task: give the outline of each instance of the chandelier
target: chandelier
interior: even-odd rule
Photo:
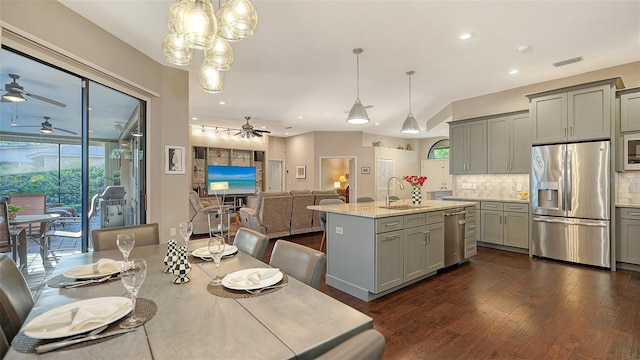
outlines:
[[[204,92],[218,93],[222,91],[224,84],[224,72],[229,70],[234,59],[234,51],[229,43],[239,41],[253,36],[258,22],[257,12],[250,0],[228,0],[222,5],[218,3],[219,10],[215,13],[211,0],[177,0],[169,9],[168,22],[169,34],[164,38],[162,47],[166,58],[169,63],[180,66],[189,65],[193,56],[194,50],[204,50],[204,58],[199,73],[201,87]]]

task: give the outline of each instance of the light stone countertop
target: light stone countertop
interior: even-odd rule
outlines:
[[[478,197],[472,196],[444,196],[443,199],[447,200],[470,201],[487,201],[504,202],[523,203],[528,204],[530,200],[521,200],[515,197],[484,197],[476,196]]]
[[[391,204],[392,209],[384,208],[385,202],[348,203],[342,204],[318,205],[308,206],[309,209],[356,216],[371,218],[380,218],[418,213],[423,212],[430,212],[442,210],[477,205],[473,202],[433,200],[423,200],[421,204],[417,205],[413,205],[410,200],[393,201]]]
[[[640,202],[633,203],[625,202],[617,202],[616,205],[616,207],[635,208],[636,208],[640,209]]]

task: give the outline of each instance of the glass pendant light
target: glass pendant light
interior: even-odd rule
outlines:
[[[217,22],[212,5],[211,0],[196,0],[192,3],[187,1],[182,24],[184,31],[185,40],[189,47],[203,50],[212,47],[217,31]]]
[[[359,98],[359,55],[363,52],[363,48],[356,48],[352,50],[357,57],[357,96],[356,100],[349,113],[348,117],[347,122],[351,124],[365,124],[369,122],[369,118],[365,108],[362,104]]]
[[[421,130],[416,120],[411,111],[411,77],[415,71],[411,70],[406,72],[409,78],[409,113],[402,126],[401,132],[409,134],[418,134]]]
[[[170,32],[181,34],[184,32],[183,23],[184,14],[186,9],[188,9],[188,0],[176,0],[176,2],[169,7],[168,20],[167,24]]]
[[[231,65],[234,59],[234,52],[232,48],[226,40],[219,36],[217,36],[211,49],[204,50],[205,60],[206,61],[214,65],[215,69],[219,71],[228,71],[231,67]]]
[[[203,91],[211,93],[219,93],[223,90],[224,84],[224,72],[216,70],[214,65],[206,61],[204,61],[201,66],[199,75],[201,87]]]
[[[222,6],[218,12],[219,30],[219,35],[230,41],[237,41],[248,38],[254,35],[258,22],[258,17],[257,12],[250,0],[229,0]]]
[[[176,33],[171,33],[167,35],[163,41],[163,52],[168,62],[172,64],[181,66],[189,64],[192,58],[193,54],[193,49],[189,48],[186,43],[184,36]]]

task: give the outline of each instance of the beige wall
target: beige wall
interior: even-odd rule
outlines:
[[[287,138],[286,144],[285,185],[286,191],[295,190],[314,189],[318,189],[316,174],[318,173],[315,167],[315,162],[317,158],[314,157],[314,145],[315,141],[313,132],[303,134]],[[306,179],[301,179],[296,178],[296,170],[297,166],[306,166]]]
[[[2,25],[30,39],[80,62],[75,66],[69,65],[69,60],[42,50],[26,48],[18,49],[29,54],[82,75],[87,75],[87,69],[81,64],[87,64],[105,74],[104,78],[93,79],[148,101],[147,132],[147,181],[146,185],[147,201],[147,222],[159,222],[161,241],[168,241],[170,227],[177,227],[178,223],[186,218],[188,213],[186,191],[189,187],[188,175],[165,175],[163,161],[164,144],[188,146],[188,73],[159,64],[59,3],[55,1],[21,1],[3,0],[0,4]],[[3,44],[8,37],[3,36]]]

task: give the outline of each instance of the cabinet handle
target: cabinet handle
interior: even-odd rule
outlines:
[[[393,235],[386,235],[384,240],[389,240],[399,238],[400,236],[399,234],[395,234]]]
[[[504,216],[504,224],[507,225],[507,216]]]
[[[502,216],[499,216],[499,223],[502,224]]]
[[[497,208],[497,205],[485,205],[485,207],[492,208]]]
[[[567,128],[565,127],[563,128],[564,132],[564,135],[566,138],[567,134]]]
[[[397,222],[393,223],[385,223],[384,226],[387,227],[394,227],[399,225],[399,223]]]
[[[631,212],[627,214],[630,216],[640,216],[640,213]]]
[[[430,244],[430,231],[426,231],[422,233],[425,235],[425,242],[422,244]]]
[[[474,225],[469,227],[470,229],[474,229],[477,227]]]
[[[569,128],[569,132],[570,136],[573,136],[573,128],[571,125]]]
[[[508,170],[509,168],[509,161],[506,161],[505,166],[505,170]]]

